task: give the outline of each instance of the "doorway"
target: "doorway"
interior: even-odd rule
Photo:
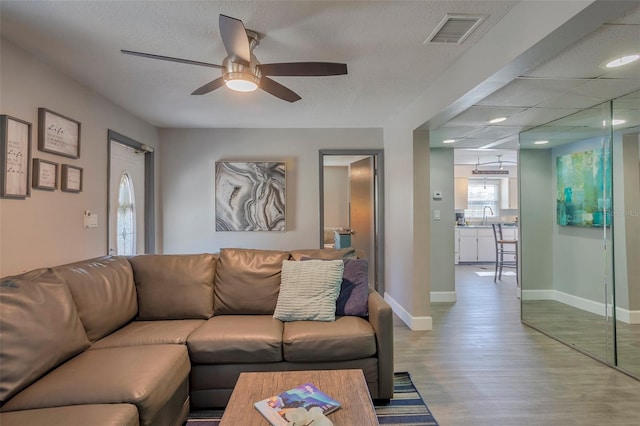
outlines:
[[[369,281],[374,289],[384,295],[384,201],[383,150],[320,150],[319,161],[320,181],[320,247],[353,247],[369,260]]]
[[[108,141],[108,217],[108,254],[113,255],[132,255],[155,252],[154,214],[153,191],[154,186],[153,169],[153,149],[145,145],[117,133],[109,130]]]

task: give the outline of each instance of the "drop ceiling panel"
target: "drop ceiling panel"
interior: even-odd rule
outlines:
[[[610,59],[632,52],[637,52],[640,35],[640,27],[636,25],[605,25],[599,30],[585,37],[569,49],[532,71],[524,75],[532,77],[557,78],[595,78],[607,72],[606,68],[601,67],[602,63]]]
[[[539,125],[545,124],[551,121],[561,118],[579,111],[577,108],[531,108],[508,119],[509,124],[519,126],[522,128],[526,128]]]
[[[505,126],[496,126],[492,125],[480,129],[468,136],[468,138],[479,139],[493,139],[495,140],[504,138],[518,133],[523,130],[523,127]]]
[[[572,93],[576,93],[583,96],[591,97],[595,99],[602,99],[602,102],[622,96],[632,91],[640,89],[640,78],[633,80],[619,80],[599,79],[587,82],[572,91]],[[640,47],[640,38],[639,40],[639,49]]]
[[[473,106],[452,119],[449,123],[458,126],[483,126],[488,125],[489,120],[499,117],[510,117],[525,110],[525,108],[517,107],[495,107]],[[506,120],[503,125],[508,125]]]
[[[533,107],[548,98],[558,96],[559,93],[565,92],[582,84],[583,81],[567,79],[562,80],[550,79],[538,79],[518,78],[499,90],[477,103],[477,105],[486,106]]]

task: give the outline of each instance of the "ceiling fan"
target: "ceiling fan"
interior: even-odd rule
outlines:
[[[223,60],[222,65],[127,50],[120,50],[124,54],[148,58],[221,69],[222,76],[207,83],[194,91],[191,95],[202,95],[208,93],[225,85],[232,90],[246,92],[253,91],[259,88],[274,96],[289,102],[296,102],[302,98],[290,89],[271,79],[267,76],[320,76],[343,75],[347,74],[347,65],[342,63],[322,62],[301,62],[260,64],[252,52],[264,36],[252,30],[247,30],[241,20],[220,14],[219,19],[219,25],[221,37],[228,56]]]

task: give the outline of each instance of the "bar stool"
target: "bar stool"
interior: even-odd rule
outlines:
[[[518,240],[505,240],[503,237],[502,228],[502,224],[492,224],[493,231],[494,235],[496,255],[496,261],[494,277],[494,282],[501,280],[503,268],[514,268],[516,273],[516,283],[518,283]],[[508,259],[513,255],[513,261]],[[507,260],[505,260],[505,255],[507,255]]]

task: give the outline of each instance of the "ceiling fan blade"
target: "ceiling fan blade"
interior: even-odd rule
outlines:
[[[295,102],[301,99],[299,95],[282,85],[267,77],[263,76],[260,81],[260,88],[274,96],[289,102]]]
[[[138,56],[148,58],[181,63],[208,67],[221,69],[224,68],[220,65],[191,60],[171,57],[164,56],[146,53],[126,50],[121,50],[121,53],[129,55]]]
[[[272,76],[320,76],[343,75],[347,74],[347,65],[342,63],[320,62],[296,62],[292,63],[284,63],[260,64],[259,67],[263,75]]]
[[[202,86],[190,94],[193,95],[201,95],[206,94],[224,85],[225,83],[223,76],[218,78]]]
[[[249,65],[251,58],[250,45],[246,30],[241,20],[220,14],[219,17],[219,24],[222,41],[229,57],[232,61],[241,61]]]

